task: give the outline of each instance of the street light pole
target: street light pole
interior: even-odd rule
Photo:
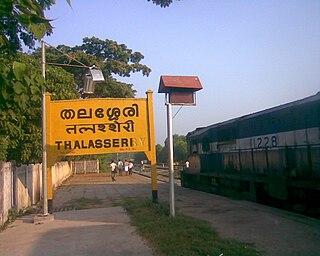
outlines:
[[[47,158],[46,137],[46,109],[45,94],[45,90],[43,87],[42,92],[42,180],[43,200],[43,215],[48,215],[48,205],[47,186]],[[42,76],[43,76],[45,80],[45,64],[46,66],[45,59],[45,43],[42,39],[41,44],[42,55],[41,66]]]
[[[174,173],[173,152],[173,146],[172,117],[172,106],[168,99],[168,93],[166,102],[167,108],[167,129],[168,147],[167,145],[168,153],[169,173],[169,189],[170,209],[170,215],[171,217],[175,217],[175,206],[174,185]]]
[[[46,76],[46,65],[68,66],[73,67],[81,68],[85,68],[89,70],[89,72],[86,77],[84,88],[84,92],[89,93],[94,93],[94,87],[95,83],[101,82],[105,80],[102,71],[94,65],[91,67],[85,65],[79,61],[58,49],[48,44],[43,40],[41,42],[41,69],[42,75],[45,80]],[[46,92],[44,87],[42,90],[42,173],[43,195],[43,215],[48,215],[48,210],[52,211],[52,198],[48,199],[48,183],[51,187],[51,182],[48,181],[48,172],[47,174],[48,168],[47,157],[48,153],[46,137],[47,133],[46,124],[46,98],[45,94]],[[45,52],[46,45],[52,47],[63,55],[64,55],[81,65],[62,64],[46,62],[46,50]],[[50,181],[51,181],[51,174],[49,174]],[[50,199],[50,208],[48,203]]]

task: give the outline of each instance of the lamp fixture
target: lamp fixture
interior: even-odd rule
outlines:
[[[95,83],[101,82],[105,81],[102,71],[98,68],[94,66],[93,66],[89,68],[89,73],[85,74],[84,85],[83,93],[89,94],[93,94],[95,89]]]

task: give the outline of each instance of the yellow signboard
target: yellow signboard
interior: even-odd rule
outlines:
[[[147,103],[147,99],[111,99],[86,99],[58,101],[50,101],[48,112],[48,121],[51,128],[49,131],[49,139],[47,142],[51,152],[53,152],[57,155],[73,155],[96,154],[123,152],[149,151],[149,137]]]
[[[151,162],[152,184],[152,191],[153,201],[157,201],[156,155],[153,110],[153,102],[152,91],[148,90],[146,99],[125,98],[125,99],[112,98],[106,99],[85,99],[69,100],[51,101],[50,94],[46,94],[45,100],[46,138],[46,149],[44,150],[48,156],[48,201],[52,200],[53,195],[52,190],[52,179],[51,166],[53,166],[59,156],[68,156],[94,154],[136,152],[144,152]]]

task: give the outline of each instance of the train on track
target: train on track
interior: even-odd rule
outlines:
[[[182,174],[182,186],[213,193],[240,195],[247,199],[259,202],[285,205],[299,212],[307,210],[315,213],[311,215],[318,215],[320,208],[320,91],[317,94],[306,98],[216,124],[199,128],[187,134],[190,168]]]

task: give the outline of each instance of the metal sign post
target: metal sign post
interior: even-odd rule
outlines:
[[[193,106],[196,104],[195,99],[195,91],[201,90],[202,86],[198,77],[194,76],[161,76],[159,86],[158,93],[165,93],[167,110],[167,135],[168,143],[167,147],[168,155],[169,177],[169,188],[170,216],[173,217],[175,216],[175,212],[174,177],[173,140],[172,123],[172,104],[177,105],[189,105]]]
[[[166,101],[167,109],[167,128],[168,148],[168,154],[169,174],[169,188],[170,216],[174,217],[175,215],[175,205],[174,186],[174,172],[173,153],[173,143],[172,124],[172,107],[171,103],[167,102]]]

